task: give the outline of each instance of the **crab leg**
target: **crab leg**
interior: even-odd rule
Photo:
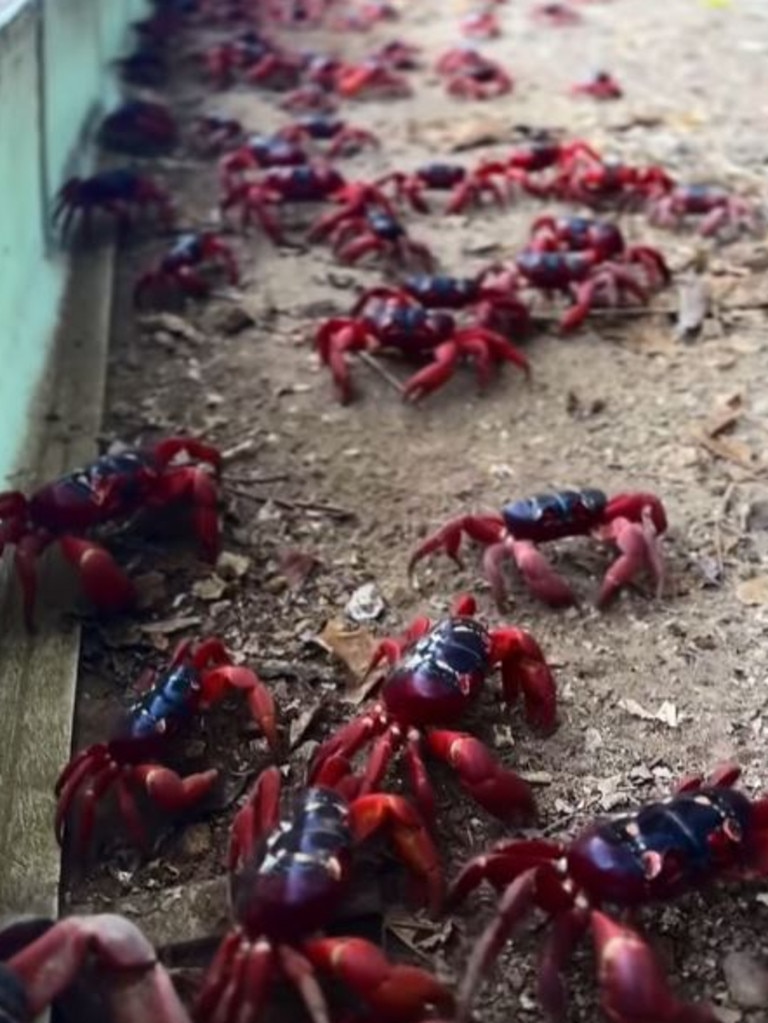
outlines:
[[[228,853],[228,870],[233,871],[241,867],[252,855],[261,837],[276,827],[279,820],[279,807],[281,788],[281,778],[279,770],[276,766],[272,766],[261,773],[250,792],[246,803],[237,813],[232,824],[230,842]]]
[[[469,734],[443,730],[429,731],[426,739],[429,751],[455,769],[461,785],[477,803],[498,819],[505,821],[515,821],[534,812],[533,796],[529,787],[520,777],[504,768],[481,742]]]
[[[535,544],[526,540],[516,540],[510,537],[505,542],[505,553],[510,553],[528,588],[538,599],[552,607],[564,607],[572,605],[576,599],[574,592],[564,579],[556,572],[550,563]],[[496,575],[498,568],[489,550],[485,564],[486,572],[493,585],[492,572]]]
[[[515,628],[502,628],[492,632],[492,661],[501,665],[503,693],[505,701],[509,705],[513,704],[519,692],[522,691],[527,719],[532,726],[550,730],[554,727],[556,715],[556,687],[552,673],[544,655],[534,637],[524,630]]]
[[[272,694],[260,678],[251,670],[245,667],[230,665],[223,665],[205,673],[202,678],[200,702],[202,708],[220,701],[230,688],[242,690],[246,693],[248,704],[254,719],[261,729],[273,753],[277,752],[278,744],[275,707]]]
[[[400,856],[416,877],[426,885],[430,910],[437,912],[443,901],[444,885],[438,852],[417,811],[407,800],[399,796],[374,794],[361,796],[350,805],[350,826],[356,841],[361,842],[378,831],[385,830],[391,838]]]
[[[58,542],[64,557],[75,567],[84,592],[89,601],[98,609],[108,612],[117,612],[127,609],[135,603],[136,593],[133,583],[117,564],[111,554],[98,544],[72,536],[62,536]]]
[[[441,550],[460,568],[464,567],[463,562],[458,556],[463,534],[485,546],[501,543],[507,530],[501,516],[488,514],[475,516],[467,515],[449,521],[435,533],[426,539],[412,554],[408,566],[408,573],[412,578],[416,563],[425,557]]]
[[[112,1018],[118,1023],[144,1023],[147,1019],[157,1023],[188,1023],[188,1017],[164,968],[158,963],[155,951],[141,932],[128,919],[112,914],[102,914],[88,917],[70,917],[56,924],[44,935],[9,960],[6,965],[24,983],[32,1015],[36,1016],[70,985],[91,954],[95,953],[102,969],[119,985],[119,992],[111,997]]]
[[[386,1020],[409,1020],[417,1018],[431,1006],[450,1014],[453,1008],[453,996],[436,978],[426,971],[413,966],[392,964],[376,946],[360,938],[319,938],[304,943],[303,950],[315,967],[331,974],[347,986],[370,1007],[374,1015]],[[319,1016],[313,1018],[319,1023]]]
[[[434,350],[432,363],[409,378],[404,385],[404,398],[415,402],[444,385],[450,378],[455,370],[460,355],[460,351],[453,339],[441,343]]]
[[[635,930],[613,920],[601,912],[593,911],[591,924],[598,964],[602,1009],[613,1023],[716,1023],[719,1018],[710,1007],[702,1004],[683,1003],[672,993],[660,964],[651,949]]]

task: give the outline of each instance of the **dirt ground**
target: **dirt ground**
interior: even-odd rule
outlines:
[[[481,396],[468,366],[419,406],[404,404],[388,382],[361,362],[352,365],[357,401],[342,408],[309,342],[320,317],[347,311],[359,286],[381,280],[380,270],[341,267],[325,247],[303,245],[303,229],[315,213],[294,206],[284,215],[294,247],[274,248],[255,233],[230,235],[244,271],[243,287],[182,311],[182,320],[137,320],[129,302],[133,280],[162,246],[148,231],[125,246],[118,273],[105,441],[137,442],[177,433],[199,434],[226,451],[224,549],[237,556],[225,579],[193,560],[187,545],[133,543],[122,553],[145,582],[148,607],[131,621],[87,626],[76,746],[102,737],[143,666],[159,666],[178,638],[215,634],[268,681],[278,702],[287,784],[298,788],[315,745],[355,711],[354,681],[314,639],[363,583],[374,583],[387,608],[372,628],[376,635],[396,633],[416,614],[441,615],[458,592],[475,592],[487,623],[512,622],[534,633],[556,669],[561,727],[544,740],[501,704],[492,684],[467,724],[534,785],[541,817],[533,833],[567,838],[595,816],[668,794],[676,778],[732,759],[742,764],[747,792],[768,786],[765,758],[768,603],[768,491],[763,450],[768,425],[766,239],[742,238],[726,246],[703,240],[693,230],[653,231],[642,216],[621,216],[627,237],[659,246],[677,276],[647,316],[597,316],[567,340],[541,325],[525,344],[534,374],[530,385],[510,367]],[[425,47],[411,100],[348,102],[342,115],[380,135],[385,149],[343,161],[344,174],[361,179],[441,157],[467,163],[506,150],[529,129],[551,129],[630,159],[661,163],[682,180],[715,182],[759,198],[768,156],[764,127],[768,8],[761,2],[633,2],[578,3],[584,23],[569,29],[535,25],[528,2],[498,5],[504,35],[478,47],[502,61],[517,80],[512,95],[486,104],[448,99],[431,68],[434,56],[458,40],[459,6],[424,0],[402,7],[401,22],[344,38],[345,54],[358,54],[397,36]],[[477,549],[468,549],[465,572],[442,557],[423,563],[418,593],[405,577],[408,554],[419,539],[449,517],[558,487],[654,491],[664,500],[671,524],[663,543],[670,578],[661,601],[641,582],[602,614],[590,602],[612,555],[589,541],[560,542],[551,555],[583,599],[577,608],[558,613],[536,603],[510,571],[510,607],[501,618],[488,596]],[[149,863],[111,839],[87,872],[70,871],[65,899],[73,905],[128,907],[221,875],[227,831],[240,794],[268,760],[265,744],[235,701],[194,726],[173,763],[185,772],[216,765],[226,781],[197,822],[164,833]],[[680,992],[712,1002],[724,1023],[768,1022],[768,894],[757,884],[697,894],[639,915]],[[446,272],[469,273],[520,248],[532,218],[552,207],[524,197],[502,215],[493,209],[455,218],[407,214],[414,236],[433,246]],[[483,892],[445,927],[400,907],[383,920],[388,950],[456,981],[473,941],[492,912],[493,894]],[[542,930],[539,923],[506,948],[476,999],[479,1023],[542,1019],[535,999],[534,966]],[[275,95],[240,86],[214,94],[181,59],[167,98],[184,123],[201,110],[225,112],[264,132],[286,122]],[[448,875],[506,831],[461,795],[447,772],[437,771],[441,846]],[[185,227],[216,223],[216,164],[185,152],[156,166],[177,195]],[[693,338],[675,335],[678,288],[696,265],[713,297],[712,311]],[[611,69],[625,88],[625,99],[603,105],[570,97],[567,88],[597,68]],[[572,1022],[596,1018],[594,967],[588,948],[574,963]],[[315,555],[318,566],[299,588],[284,573],[286,551]],[[286,44],[329,52],[340,40],[321,32],[291,32]],[[452,153],[482,130],[496,134],[500,144]],[[411,369],[388,360],[388,371],[402,381]],[[240,307],[253,319],[243,330],[234,317]],[[227,917],[224,905],[211,933],[220,934]]]

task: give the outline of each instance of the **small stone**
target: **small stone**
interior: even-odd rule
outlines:
[[[720,1006],[713,1006],[713,1010],[716,1017],[721,1023],[739,1023],[743,1018],[743,1014],[741,1011]]]
[[[216,565],[217,574],[226,580],[232,580],[242,578],[247,572],[251,564],[251,559],[246,556],[227,551],[222,551],[217,560]]]
[[[254,317],[245,309],[241,306],[231,306],[215,317],[215,327],[223,333],[229,335],[234,335],[254,325]]]
[[[729,952],[723,959],[723,970],[731,999],[740,1007],[746,1009],[768,1008],[768,966],[765,961],[744,950]]]
[[[374,621],[382,615],[386,606],[384,600],[376,587],[372,582],[358,588],[352,595],[345,608],[345,614],[355,622],[363,622]]]

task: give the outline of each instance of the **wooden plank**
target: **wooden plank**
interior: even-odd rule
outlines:
[[[23,913],[59,915],[60,852],[53,833],[54,798],[53,787],[58,773],[70,755],[80,636],[79,626],[61,616],[61,602],[71,590],[71,580],[54,553],[41,565],[38,628],[33,637],[26,634],[21,622],[17,588],[6,565],[0,581],[0,864],[0,915]],[[26,489],[92,459],[103,410],[112,292],[114,248],[108,244],[75,255],[50,367],[31,420],[25,463],[31,469],[22,481]]]

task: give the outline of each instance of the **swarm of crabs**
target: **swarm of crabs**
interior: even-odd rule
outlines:
[[[85,870],[104,847],[104,822],[143,857],[155,850],[156,825],[221,811],[222,772],[213,765],[189,772],[178,765],[183,736],[239,698],[263,743],[251,786],[232,819],[227,864],[231,923],[192,998],[184,1005],[151,943],[131,921],[112,914],[14,920],[0,928],[0,1020],[29,1023],[51,1005],[66,1019],[90,1019],[95,1005],[116,1023],[259,1023],[279,982],[292,986],[312,1023],[341,1019],[404,1023],[470,1020],[475,993],[506,942],[536,908],[547,918],[537,980],[540,1005],[550,1021],[568,1018],[565,967],[584,938],[592,938],[601,1007],[612,1023],[716,1023],[714,1009],[676,996],[649,942],[627,918],[627,910],[683,896],[714,882],[768,877],[768,795],[751,798],[735,787],[740,768],[729,764],[680,782],[670,797],[587,823],[570,838],[540,837],[537,802],[527,780],[479,735],[473,711],[497,673],[504,714],[521,699],[527,724],[546,738],[559,727],[557,676],[538,637],[516,624],[487,625],[473,596],[463,594],[438,621],[418,616],[399,636],[380,639],[365,675],[380,671],[373,698],[320,740],[292,797],[283,799],[285,745],[280,706],[259,674],[216,635],[193,634],[139,674],[134,692],[101,739],[76,750],[52,787],[52,828]],[[154,0],[150,16],[134,24],[137,46],[117,64],[126,84],[157,88],[169,81],[175,42],[199,29],[218,41],[192,51],[189,66],[213,92],[236,86],[265,90],[285,114],[283,127],[265,134],[212,107],[183,126],[164,103],[129,97],[104,119],[97,138],[104,149],[145,159],[185,148],[201,162],[215,163],[221,226],[181,225],[176,198],[154,173],[126,163],[64,182],[52,215],[65,237],[78,225],[87,239],[105,213],[126,237],[150,213],[165,237],[132,286],[136,310],[214,298],[221,283],[235,290],[243,280],[243,237],[255,226],[276,246],[295,244],[294,206],[311,208],[305,243],[328,246],[333,259],[346,266],[381,267],[385,275],[312,329],[312,342],[343,403],[354,398],[352,366],[355,353],[392,353],[417,367],[399,386],[404,398],[416,402],[444,386],[467,361],[484,388],[504,362],[532,377],[531,357],[522,348],[546,301],[562,300],[554,319],[563,335],[579,328],[594,310],[649,305],[673,277],[662,251],[626,237],[616,215],[641,212],[656,226],[676,227],[696,217],[702,237],[760,229],[760,213],[749,201],[712,186],[680,184],[661,167],[636,165],[602,154],[585,141],[539,136],[475,165],[436,158],[412,168],[392,167],[371,180],[349,177],[338,162],[382,143],[360,118],[340,115],[341,102],[408,98],[425,57],[419,48],[395,38],[353,61],[284,44],[278,33],[305,27],[363,34],[398,20],[399,10],[383,0]],[[94,613],[137,615],[140,594],[113,538],[140,538],[150,519],[180,514],[205,561],[217,561],[221,529],[222,452],[202,438],[178,435],[135,447],[121,447],[32,490],[0,493],[0,553],[12,551],[26,630],[37,628],[38,560],[51,547],[65,557]],[[416,565],[441,552],[458,564],[464,538],[482,547],[482,575],[500,612],[509,600],[508,562],[530,595],[554,609],[580,599],[541,548],[583,536],[613,549],[594,599],[602,610],[623,590],[650,582],[655,598],[665,596],[667,512],[658,494],[641,490],[612,494],[585,487],[516,497],[494,512],[462,511],[417,543],[404,567],[415,583]],[[361,849],[385,838],[409,875],[414,894],[436,918],[453,911],[487,880],[498,892],[498,905],[486,929],[466,947],[466,965],[457,989],[421,966],[396,962],[338,917],[356,887]],[[411,223],[426,216],[469,216],[531,199],[587,208],[537,215],[519,252],[474,270],[445,267]],[[437,786],[446,768],[471,801],[514,833],[470,860],[446,883]],[[465,41],[441,55],[434,70],[448,95],[470,103],[505,96],[516,86],[509,70]],[[502,33],[496,3],[463,13],[459,30],[470,39],[494,39]],[[553,28],[579,24],[583,15],[569,4],[535,4],[533,20]],[[623,91],[608,71],[571,88],[576,96],[617,100]],[[394,767],[402,775],[403,793],[390,791]]]

